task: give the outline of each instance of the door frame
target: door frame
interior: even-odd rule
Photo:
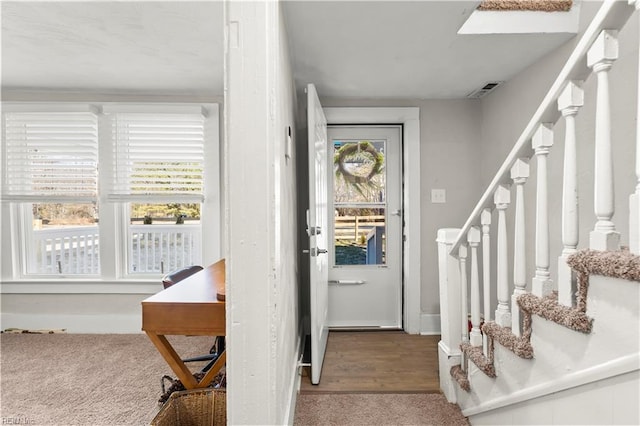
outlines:
[[[405,332],[418,335],[421,331],[421,247],[420,152],[420,109],[416,107],[323,107],[328,125],[352,124],[357,125],[398,124],[403,126],[402,136],[403,140],[402,152],[404,180],[403,199],[404,225],[403,234],[407,237],[403,243],[403,324]]]

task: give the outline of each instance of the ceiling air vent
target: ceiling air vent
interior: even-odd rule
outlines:
[[[499,82],[490,82],[486,83],[480,88],[475,90],[468,95],[467,98],[477,99],[481,98],[487,94],[492,91],[501,84],[504,83],[501,81],[497,81]]]

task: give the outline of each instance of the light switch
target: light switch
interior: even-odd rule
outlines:
[[[434,203],[446,203],[446,190],[444,189],[432,189],[431,192],[431,202]]]

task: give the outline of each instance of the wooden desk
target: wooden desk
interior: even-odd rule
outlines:
[[[199,272],[142,301],[142,328],[183,384],[186,389],[200,388],[207,387],[225,362],[227,354],[223,351],[215,363],[200,382],[197,381],[166,338],[165,335],[201,335],[224,336],[226,331],[224,294],[225,282],[225,261],[223,259]]]

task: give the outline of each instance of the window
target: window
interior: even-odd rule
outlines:
[[[193,113],[172,114],[168,113],[109,113],[114,162],[112,187],[109,196],[112,201],[130,203],[125,212],[129,226],[126,235],[128,246],[128,273],[149,273],[169,271],[187,265],[201,263],[201,234],[200,211],[203,198],[204,162],[204,118],[200,111]]]
[[[99,274],[99,269],[97,188],[98,164],[98,127],[96,114],[86,111],[45,113],[26,112],[6,113],[4,118],[5,128],[5,161],[3,185],[3,199],[16,202],[25,217],[20,226],[23,246],[18,248],[24,254],[23,263],[24,272],[28,274],[45,274],[66,273]]]
[[[3,123],[3,154],[2,199],[11,205],[11,252],[13,256],[13,278],[34,277],[154,278],[160,274],[183,266],[203,263],[203,252],[215,253],[215,237],[203,240],[202,235],[218,227],[202,224],[203,212],[208,211],[212,221],[218,220],[218,213],[211,211],[211,195],[217,192],[217,176],[205,172],[206,165],[217,161],[217,126],[217,106],[169,105],[37,105],[4,106]]]

